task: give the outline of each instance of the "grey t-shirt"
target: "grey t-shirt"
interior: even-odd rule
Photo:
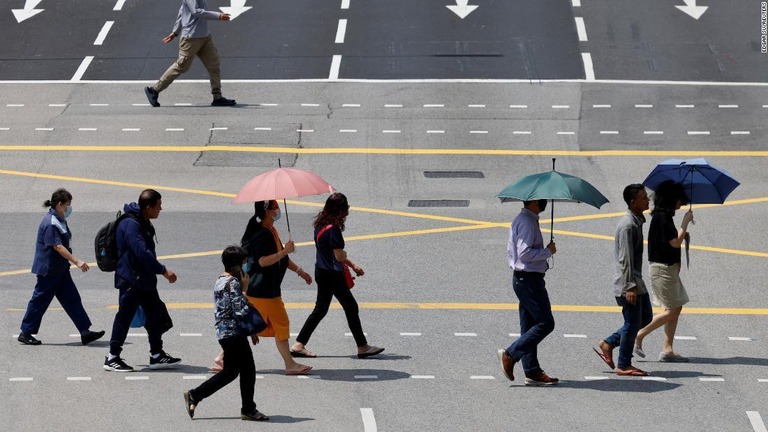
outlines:
[[[208,25],[207,20],[218,20],[221,13],[207,10],[208,6],[205,0],[182,0],[177,19],[172,32],[181,38],[203,38],[209,35]]]

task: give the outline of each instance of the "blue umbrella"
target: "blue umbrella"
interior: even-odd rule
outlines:
[[[684,160],[680,159],[669,159],[658,164],[643,182],[644,186],[654,190],[662,183],[670,180],[683,186],[685,192],[691,204],[723,204],[728,196],[740,183],[728,172],[712,165],[702,158]]]

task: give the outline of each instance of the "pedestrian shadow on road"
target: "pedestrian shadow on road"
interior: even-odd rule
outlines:
[[[277,415],[267,414],[270,419],[267,423],[272,423],[289,424],[300,423],[310,421],[315,421],[316,419],[312,418],[294,417],[282,415]],[[193,421],[209,421],[214,420],[218,421],[225,420],[231,420],[236,421],[241,424],[242,422],[239,416],[234,416],[230,417],[195,417]]]
[[[681,384],[661,381],[647,381],[636,378],[616,378],[604,380],[593,380],[577,381],[561,380],[557,387],[586,390],[591,390],[609,392],[636,393],[654,393],[673,390],[681,386]]]
[[[768,358],[740,357],[716,358],[690,357],[690,364],[726,365],[755,366],[768,366]]]
[[[318,379],[332,381],[361,382],[368,382],[391,381],[396,380],[409,379],[412,374],[397,371],[378,369],[366,369],[362,368],[356,369],[326,369],[314,368],[311,375]]]
[[[213,374],[208,367],[202,366],[189,365],[183,364],[175,368],[163,369],[150,369],[148,364],[135,364],[134,367],[137,372],[162,373],[171,373],[194,374]]]
[[[380,361],[403,360],[409,360],[413,358],[411,356],[390,354],[382,353],[382,354],[364,359],[359,360],[369,362],[374,361]],[[314,358],[320,359],[322,358],[326,358],[330,359],[332,358],[347,359],[357,359],[357,355],[318,355]]]

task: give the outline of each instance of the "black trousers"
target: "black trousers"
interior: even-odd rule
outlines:
[[[317,298],[314,309],[308,317],[296,339],[300,344],[307,344],[312,334],[321,321],[327,315],[333,296],[338,300],[345,313],[349,328],[358,347],[367,345],[367,341],[363,331],[359,315],[359,307],[351,291],[346,285],[346,281],[342,272],[327,270],[315,267],[315,277],[318,289]]]
[[[114,320],[110,344],[110,353],[119,356],[122,350],[122,346],[130,329],[130,324],[140,304],[146,313],[146,322],[145,327],[147,331],[150,348],[150,353],[154,354],[162,352],[163,344],[161,335],[172,327],[165,304],[161,301],[156,288],[148,288],[140,289],[133,287],[120,288],[119,308]]]
[[[190,390],[191,398],[198,402],[210,396],[240,376],[241,414],[250,413],[257,409],[254,401],[255,373],[255,367],[248,336],[237,336],[218,340],[224,351],[224,366],[222,370],[194,389]]]

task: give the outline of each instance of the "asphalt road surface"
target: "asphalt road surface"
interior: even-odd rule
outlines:
[[[232,21],[210,24],[222,59],[225,95],[239,100],[235,108],[210,108],[206,74],[199,64],[160,96],[161,108],[150,108],[142,91],[176,58],[177,46],[159,42],[170,31],[178,4],[172,1],[43,1],[1,0],[0,11],[0,137],[0,341],[0,426],[9,431],[70,430],[271,430],[354,431],[595,430],[766,431],[768,373],[765,215],[768,208],[766,55],[761,53],[760,1],[714,3],[696,20],[668,2],[548,1],[469,1],[477,7],[462,19],[442,1],[289,1],[245,4],[253,7]],[[213,327],[211,286],[219,272],[219,251],[240,239],[251,208],[230,201],[241,185],[278,162],[316,172],[348,196],[353,207],[347,225],[348,252],[366,271],[354,291],[369,342],[387,348],[380,358],[359,361],[341,309],[332,309],[307,346],[319,354],[310,378],[287,377],[270,338],[253,348],[257,367],[256,403],[273,421],[257,425],[240,422],[237,383],[201,403],[192,422],[183,410],[182,391],[200,384],[218,350]],[[164,337],[166,351],[184,360],[175,371],[149,371],[145,330],[133,329],[122,357],[138,371],[122,375],[101,370],[108,340],[82,347],[70,320],[54,300],[40,331],[41,347],[22,346],[14,340],[35,280],[29,272],[43,202],[59,186],[74,193],[72,226],[74,254],[90,261],[94,232],[145,187],[162,192],[164,210],[156,222],[160,260],[180,275],[177,284],[159,284],[176,326]],[[640,181],[663,159],[703,157],[731,172],[742,183],[723,206],[695,206],[690,265],[681,275],[691,297],[678,326],[675,348],[693,360],[686,364],[659,363],[661,332],[656,330],[644,343],[648,357],[634,362],[652,373],[648,379],[616,377],[591,350],[622,323],[612,295],[612,232],[625,207],[620,196],[624,185]],[[499,203],[494,195],[519,176],[551,169],[555,157],[557,170],[586,178],[611,200],[601,210],[578,204],[556,204],[553,231],[559,249],[546,280],[558,324],[538,349],[543,368],[562,382],[556,388],[530,388],[505,380],[494,353],[517,338],[519,323],[505,252],[508,228],[521,205]],[[117,300],[110,273],[72,271],[95,330],[110,330]],[[293,238],[299,247],[292,258],[307,270],[315,259],[310,224],[324,196],[287,201]],[[295,334],[313,307],[316,290],[288,273],[282,292]],[[43,10],[19,23],[12,10]],[[277,228],[286,241],[288,227],[280,220]],[[549,218],[541,226],[549,235]]]

